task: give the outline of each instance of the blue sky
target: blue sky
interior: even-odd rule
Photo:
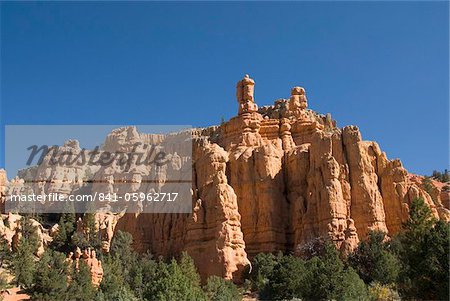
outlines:
[[[431,170],[449,168],[448,136],[449,92],[449,2],[349,2],[223,3],[201,2],[197,3],[119,2],[1,2],[1,142],[0,166],[4,165],[4,126],[14,124],[188,124],[196,126],[212,125],[236,115],[235,84],[246,72],[256,80],[255,97],[258,105],[268,105],[280,97],[288,98],[291,86],[300,85],[306,88],[310,107],[321,113],[330,112],[340,126],[354,124],[360,127],[364,139],[377,141],[390,158],[400,158],[410,172],[430,174]]]

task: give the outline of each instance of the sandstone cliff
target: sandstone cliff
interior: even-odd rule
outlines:
[[[119,230],[128,231],[133,235],[135,248],[140,251],[148,250],[156,255],[173,256],[185,250],[193,257],[202,276],[215,275],[237,279],[251,257],[260,252],[295,252],[304,244],[317,237],[328,236],[342,252],[349,252],[372,230],[380,230],[392,235],[398,232],[408,215],[410,201],[416,197],[423,197],[437,218],[449,220],[448,192],[437,192],[435,198],[426,192],[419,181],[409,175],[398,159],[389,160],[376,142],[364,141],[358,128],[354,126],[339,128],[329,114],[321,115],[309,109],[305,90],[300,87],[293,87],[290,98],[277,100],[274,105],[258,108],[254,98],[254,81],[247,76],[237,83],[238,115],[221,125],[192,131],[192,196],[193,210],[191,214],[101,213],[96,216],[104,241],[104,250],[108,251],[114,232]],[[113,149],[128,149],[131,142],[150,140],[165,141],[165,136],[139,134],[133,127],[117,130],[109,135],[104,146]],[[94,179],[117,179],[118,172],[104,169],[94,170]],[[84,170],[64,170],[80,185]],[[58,175],[63,178],[62,172],[39,167],[37,172],[46,176]],[[139,186],[147,170],[138,170],[130,179]],[[68,190],[54,181],[52,189]],[[77,143],[71,142],[64,147],[78,148]],[[42,185],[40,189],[51,189]]]
[[[195,130],[193,159],[195,184],[193,188],[194,212],[189,215],[128,214],[119,220],[116,228],[131,232],[135,236],[137,248],[142,251],[149,249],[157,255],[173,255],[185,250],[194,258],[202,275],[216,274],[229,278],[240,272],[251,257],[260,252],[295,252],[303,244],[319,236],[329,236],[343,252],[350,252],[360,240],[365,238],[370,230],[380,230],[392,235],[398,232],[408,216],[409,204],[414,197],[423,197],[432,210],[435,216],[449,220],[448,206],[442,205],[441,201],[434,202],[429,194],[416,181],[412,181],[399,160],[389,160],[376,143],[362,140],[360,130],[353,125],[339,129],[329,115],[321,115],[307,109],[307,101],[304,89],[299,87],[292,88],[290,99],[280,99],[272,106],[258,108],[254,100],[254,81],[247,76],[237,84],[238,115],[220,126]]]

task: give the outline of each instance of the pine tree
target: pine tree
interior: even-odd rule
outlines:
[[[153,280],[154,272],[154,263],[146,253],[138,257],[131,247],[133,241],[131,234],[119,230],[114,236],[109,254],[104,257],[103,261],[104,277],[100,286],[102,298],[106,300],[134,300],[138,297],[142,299],[147,285]],[[146,279],[144,283],[144,272]]]
[[[6,239],[2,236],[1,238],[0,236],[0,267],[1,267],[6,263],[8,263],[11,259],[11,249]]]
[[[434,203],[437,204],[438,202],[437,200],[434,192],[436,188],[432,182],[430,177],[425,177],[422,181],[422,185],[424,189],[431,197]]]
[[[49,249],[45,251],[37,266],[35,277],[35,284],[32,290],[33,299],[43,301],[64,301],[68,287],[67,280],[68,282],[68,265],[64,254]]]
[[[34,282],[35,263],[34,250],[35,250],[33,244],[24,237],[22,237],[19,241],[17,248],[13,255],[12,262],[12,270],[15,277],[15,283],[20,286],[26,288],[30,288]]]
[[[2,299],[2,294],[4,290],[8,289],[10,285],[9,284],[6,275],[4,273],[0,273],[0,301],[4,299]]]
[[[21,218],[20,223],[20,231],[21,237],[29,243],[32,249],[33,253],[35,253],[38,249],[40,245],[41,244],[40,239],[37,233],[37,226],[35,225],[34,224],[32,219],[31,219],[26,215]]]
[[[90,270],[86,263],[81,259],[78,263],[78,269],[75,268],[75,264],[74,262],[70,268],[70,278],[65,300],[70,301],[89,301],[93,300],[96,295],[96,291],[92,284],[92,282]]]
[[[101,283],[100,289],[105,300],[135,300],[136,298],[130,288],[129,284],[125,279],[121,262],[109,256],[105,258],[103,266],[104,272],[104,277]]]
[[[195,265],[193,259],[186,253],[188,252],[182,252],[181,257],[179,261],[179,267],[181,271],[188,280],[190,282],[195,286],[200,286],[200,276]]]
[[[155,277],[149,285],[144,295],[145,299],[152,300],[168,301],[175,300],[183,301],[198,300],[206,300],[206,296],[200,285],[200,278],[196,270],[192,260],[188,255],[182,254],[179,265],[174,258],[170,263],[159,262],[156,271]]]
[[[21,237],[13,254],[11,264],[15,279],[16,284],[29,289],[32,285],[34,280],[35,264],[35,254],[40,244],[39,236],[37,235],[36,226],[34,226],[32,221],[25,215],[20,221]]]
[[[207,284],[204,289],[210,301],[232,301],[241,300],[242,298],[241,294],[237,286],[233,284],[233,282],[229,280],[226,280],[221,277],[216,276],[212,276],[207,279]]]
[[[273,256],[263,256],[259,255],[258,262],[260,266],[264,262],[269,263],[267,272],[259,275],[266,275],[261,278],[256,278],[256,281],[262,283],[261,289],[259,290],[261,298],[271,300],[289,300],[295,297],[303,296],[307,273],[306,272],[305,261],[297,257],[289,256],[291,255],[285,256],[279,254],[276,259],[275,265],[271,268]],[[263,257],[267,260],[260,261]],[[263,283],[259,281],[263,279]]]
[[[385,233],[377,231],[371,231],[367,240],[361,242],[352,254],[349,255],[348,262],[358,273],[363,280],[368,284],[375,281],[381,284],[391,284],[396,281],[400,270],[400,264],[396,256],[389,251],[389,244],[385,242]]]
[[[270,253],[258,253],[254,258],[252,264],[252,268],[250,273],[249,278],[252,284],[252,289],[258,291],[263,291],[267,282],[273,271],[273,270],[277,263],[277,257]]]
[[[119,230],[114,236],[111,245],[111,255],[118,257],[121,260],[126,262],[131,260],[132,254],[133,256],[132,242],[133,244],[133,238],[131,234]]]
[[[92,210],[94,209],[87,208],[87,213],[86,211],[82,219],[83,233],[75,231],[71,238],[73,246],[77,246],[81,249],[91,248],[96,250],[100,252],[101,242],[97,228],[96,224],[95,215]]]
[[[94,211],[89,211],[84,214],[83,221],[83,226],[85,230],[87,243],[88,243],[88,246],[94,248],[98,250],[100,248],[101,242],[99,238],[99,234],[97,230],[95,217],[95,213],[92,212]]]
[[[442,221],[438,221],[433,217],[430,209],[421,198],[412,201],[410,208],[410,216],[408,220],[404,225],[404,232],[399,234],[396,239],[397,243],[397,251],[403,264],[402,272],[400,276],[400,289],[404,296],[408,298],[418,298],[432,300],[448,300],[449,294],[449,264],[448,259],[450,240],[450,227],[449,223]]]
[[[306,281],[302,282],[303,286],[296,297],[299,297],[306,300],[311,300],[324,299],[329,300],[333,299],[338,300],[368,300],[368,294],[364,283],[359,277],[357,273],[350,267],[346,268],[340,258],[335,246],[330,242],[326,242],[324,255],[320,257],[314,257],[305,263],[306,271]]]
[[[324,241],[323,245],[320,249],[320,256],[314,256],[307,261],[297,257],[279,255],[271,272],[268,273],[267,279],[263,288],[259,293],[263,300],[287,300],[295,298],[299,298],[303,300],[368,300],[369,296],[365,285],[356,272],[350,267],[346,267],[340,258],[335,246],[330,241]]]
[[[113,291],[108,291],[110,292],[106,293],[102,290],[99,290],[96,294],[94,301],[113,301],[111,300],[118,301],[142,301],[142,299],[138,299],[128,287],[115,287]]]
[[[71,212],[61,214],[58,224],[59,228],[57,234],[52,243],[52,247],[60,251],[67,252],[71,247],[71,239],[75,231],[75,213]]]

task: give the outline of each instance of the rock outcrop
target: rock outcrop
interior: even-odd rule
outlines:
[[[21,220],[23,217],[18,214],[7,213],[9,214],[1,214],[0,223],[0,237],[4,238],[11,248],[16,248],[22,235],[22,231]],[[37,221],[33,219],[30,219],[31,225],[35,228],[38,239],[39,244],[35,254],[37,256],[41,256],[44,252],[46,247],[52,242],[53,238],[51,237],[49,229],[44,228],[42,224]]]
[[[398,159],[389,160],[377,143],[363,140],[357,126],[338,127],[330,114],[322,115],[309,109],[305,88],[294,87],[289,98],[277,100],[274,105],[258,108],[254,96],[255,81],[246,75],[237,85],[237,115],[219,126],[192,130],[192,213],[143,213],[99,214],[96,219],[104,241],[104,250],[108,251],[112,237],[119,229],[133,234],[135,249],[143,252],[148,250],[158,256],[175,256],[186,250],[193,258],[202,276],[217,275],[238,281],[241,273],[251,257],[260,252],[296,252],[302,246],[320,237],[329,237],[342,252],[348,253],[372,230],[380,230],[392,235],[399,231],[403,222],[408,218],[409,205],[415,197],[423,197],[437,218],[450,220],[448,197],[442,189],[437,192],[439,202],[424,189],[420,182],[409,175]],[[141,167],[132,166],[128,171],[108,167],[93,170],[94,189],[108,192],[116,179],[125,179],[138,187],[152,171]],[[104,149],[127,152],[134,143],[142,141],[171,141],[164,135],[139,134],[134,126],[113,131],[104,142]],[[46,177],[70,177],[78,184],[85,171],[81,169],[68,170],[63,174],[51,169],[39,167],[37,173]],[[66,187],[60,186],[57,180],[48,186],[51,191],[67,191]],[[186,162],[188,151],[173,155],[181,162]],[[77,149],[77,143],[71,142],[63,146]],[[172,168],[174,173],[179,169],[175,163]],[[164,183],[165,177],[160,176],[160,182]],[[46,189],[41,183],[37,188]],[[163,170],[161,175],[171,171]]]
[[[78,247],[73,254],[73,252],[69,253],[66,260],[70,265],[75,263],[75,271],[78,271],[79,267],[79,264],[81,260],[86,264],[89,269],[91,276],[92,283],[95,287],[99,287],[101,282],[103,278],[103,270],[102,266],[101,261],[97,259],[95,250],[88,249],[81,251]],[[70,274],[69,277],[70,282]]]
[[[277,100],[274,105],[258,109],[254,97],[254,81],[246,75],[237,85],[238,115],[220,126],[195,130],[193,162],[194,161],[193,214],[186,216],[162,215],[130,215],[119,220],[116,228],[130,231],[136,238],[136,244],[140,250],[149,249],[159,255],[172,255],[186,249],[196,262],[202,275],[215,274],[230,278],[238,274],[251,257],[260,252],[294,252],[301,246],[318,237],[329,236],[343,252],[349,252],[372,230],[380,230],[392,235],[399,231],[403,222],[408,218],[409,205],[413,198],[422,196],[432,209],[434,216],[449,220],[447,206],[433,203],[431,196],[419,185],[413,181],[398,159],[389,160],[376,143],[362,140],[360,130],[353,125],[339,129],[329,114],[321,115],[309,110],[305,89],[296,86],[292,89],[290,98]]]
[[[5,205],[4,201],[3,201],[6,195],[8,182],[6,171],[4,169],[0,169],[0,211],[1,213],[5,212]]]

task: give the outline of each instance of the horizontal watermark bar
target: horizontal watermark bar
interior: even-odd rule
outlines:
[[[6,191],[5,208],[7,212],[50,213],[101,211],[139,213],[190,213],[192,209],[192,129],[188,126],[164,126],[156,125],[115,127],[111,126],[36,126],[6,126],[5,145],[6,151],[5,163],[8,173],[17,171],[17,175],[9,181]]]

